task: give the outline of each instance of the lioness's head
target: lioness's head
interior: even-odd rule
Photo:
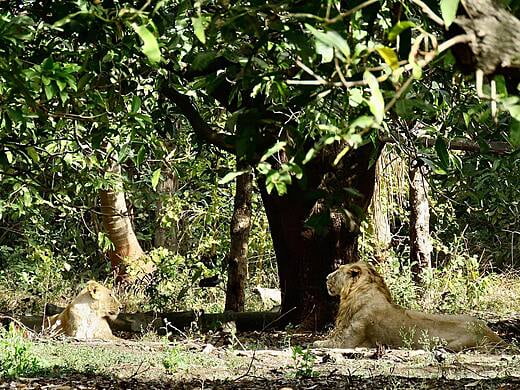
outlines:
[[[89,301],[89,305],[96,313],[100,317],[107,317],[114,321],[120,312],[120,303],[114,295],[112,291],[99,283],[95,281],[88,281],[86,288],[79,294],[88,294],[91,299]]]
[[[360,261],[355,263],[340,266],[337,270],[331,273],[327,277],[327,289],[330,295],[334,296],[342,294],[347,295],[352,288],[356,286],[363,286],[372,285],[378,288],[386,294],[390,300],[390,294],[386,285],[382,277],[378,273],[373,266]]]

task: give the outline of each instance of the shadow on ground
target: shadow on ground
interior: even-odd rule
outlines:
[[[220,389],[224,390],[233,389],[267,389],[303,389],[313,390],[320,389],[440,389],[444,390],[453,389],[490,389],[511,390],[520,388],[520,378],[508,378],[475,380],[469,379],[456,380],[440,379],[425,379],[382,376],[375,376],[366,378],[357,376],[331,375],[300,379],[278,378],[245,377],[232,380],[220,380],[208,381],[192,379],[185,381],[180,380],[172,381],[144,381],[136,379],[121,380],[106,376],[69,373],[65,377],[21,379],[17,380],[0,382],[0,389],[22,389],[26,390],[39,389],[81,390],[100,389],[158,389],[201,390]]]

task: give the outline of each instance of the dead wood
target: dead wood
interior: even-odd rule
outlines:
[[[164,335],[166,332],[175,333],[191,327],[205,331],[219,328],[224,323],[234,321],[238,331],[245,331],[262,330],[279,326],[278,321],[280,314],[276,312],[235,312],[229,311],[222,313],[207,313],[192,311],[186,311],[182,312],[160,313],[153,312],[137,313],[120,313],[116,320],[111,322],[110,324],[113,331],[131,332],[139,332],[154,331]],[[26,326],[37,331],[41,330],[42,316],[24,316],[19,319]],[[56,314],[64,310],[55,306],[47,306],[47,313],[52,314]]]

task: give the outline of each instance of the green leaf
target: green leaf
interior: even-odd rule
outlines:
[[[415,23],[414,23],[410,21],[401,21],[396,24],[390,31],[388,35],[388,39],[391,41],[395,40],[400,33],[407,29],[415,26]]]
[[[54,97],[55,93],[54,89],[52,86],[52,84],[48,84],[50,85],[45,85],[44,88],[45,94],[47,98],[47,100],[51,100]]]
[[[370,116],[360,116],[350,123],[349,128],[349,129],[354,130],[357,128],[365,129],[373,126],[374,124],[374,118]]]
[[[59,91],[63,91],[66,88],[67,84],[65,81],[59,80],[55,80],[57,85],[59,89]]]
[[[266,151],[266,152],[262,157],[260,161],[265,161],[271,156],[281,150],[286,146],[286,142],[282,141],[278,142]]]
[[[460,0],[440,0],[440,6],[441,14],[445,24],[445,27],[448,28],[453,22],[455,20],[458,7]]]
[[[28,147],[27,149],[27,153],[34,162],[38,163],[40,159],[38,154],[35,148],[33,147]]]
[[[75,16],[83,14],[87,14],[90,12],[86,11],[78,11],[80,12],[73,13],[59,20],[52,25],[55,27],[60,27],[66,24],[70,23],[70,22]]]
[[[380,47],[376,48],[376,50],[386,63],[388,65],[393,69],[397,69],[399,67],[398,62],[398,57],[394,50],[392,48],[386,47],[382,46],[384,47]]]
[[[132,99],[131,106],[131,113],[137,113],[139,110],[141,106],[141,100],[139,96],[135,95],[134,95]]]
[[[450,165],[450,159],[448,150],[447,145],[443,138],[439,137],[438,137],[435,143],[435,149],[440,161],[440,166],[446,171],[447,171]]]
[[[350,145],[346,145],[342,150],[336,157],[333,163],[334,166],[336,166],[339,162],[351,148],[351,146]]]
[[[378,124],[382,122],[384,117],[385,111],[384,109],[385,105],[383,96],[379,88],[379,85],[376,77],[369,72],[365,70],[363,78],[370,88],[371,96],[368,102],[369,107],[376,120]]]
[[[335,31],[331,31],[323,32],[316,29],[308,24],[306,24],[306,27],[311,34],[319,41],[326,46],[332,47],[338,50],[342,55],[344,60],[350,57],[350,49],[346,41],[340,34]]]
[[[334,57],[334,48],[331,47],[326,45],[319,41],[316,41],[316,46],[315,44],[317,54],[321,55],[322,59],[321,62],[323,63],[327,63],[332,61]]]
[[[422,69],[418,64],[414,63],[412,65],[412,74],[414,78],[414,79],[418,80],[422,78]]]
[[[509,112],[512,117],[513,118],[517,121],[520,121],[520,105],[514,105],[512,106],[507,106],[506,108]]]
[[[302,164],[306,164],[308,162],[313,159],[317,152],[315,148],[311,148],[306,154],[306,155],[303,161],[302,160]]]
[[[142,165],[140,164],[144,161],[146,154],[146,148],[142,145],[137,154],[135,161],[137,166]]]
[[[157,41],[153,33],[144,25],[137,25],[136,23],[132,23],[131,25],[143,42],[142,51],[152,63],[156,63],[160,62],[162,58],[159,46]]]
[[[201,43],[205,44],[206,42],[205,30],[208,25],[211,18],[210,16],[201,16],[197,17],[192,17],[191,19],[195,35],[199,40]]]
[[[241,170],[243,171],[230,172],[226,174],[223,178],[218,181],[218,184],[222,185],[227,183],[233,180],[237,177],[247,172],[247,170]]]
[[[161,168],[159,168],[153,172],[151,179],[151,184],[153,189],[155,190],[159,182],[161,175]]]
[[[510,132],[509,139],[511,143],[514,148],[520,148],[520,121],[513,119],[512,120],[510,126]]]

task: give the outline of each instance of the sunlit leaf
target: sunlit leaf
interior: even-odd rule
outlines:
[[[393,69],[395,69],[399,67],[398,62],[398,57],[394,50],[392,48],[386,47],[380,47],[376,48],[376,50],[383,59],[387,65],[388,65]]]
[[[340,34],[335,31],[322,32],[307,24],[306,23],[306,27],[311,34],[319,41],[323,44],[327,46],[332,47],[336,49],[343,55],[344,59],[350,58],[350,49],[346,41]]]
[[[161,168],[159,168],[153,172],[151,179],[151,184],[153,189],[155,190],[159,182],[161,175]]]
[[[206,39],[205,30],[208,25],[211,18],[208,16],[197,16],[199,17],[195,17],[191,18],[192,23],[195,35],[199,40],[200,42],[204,44],[206,43]]]
[[[453,22],[455,20],[458,7],[460,0],[440,0],[440,8],[442,17],[446,28],[450,26]]]
[[[316,149],[312,148],[306,153],[306,155],[302,163],[305,164],[311,160],[316,154]]]
[[[262,156],[261,161],[265,161],[271,156],[283,149],[286,145],[287,143],[283,141],[279,141],[281,142],[278,142],[266,151],[266,153]]]
[[[131,23],[132,26],[143,42],[142,51],[152,63],[157,63],[161,61],[161,54],[159,46],[157,40],[152,32],[144,25],[138,25],[135,23]]]
[[[232,181],[233,180],[237,177],[242,175],[247,172],[247,170],[243,170],[241,171],[236,171],[227,173],[223,178],[218,181],[218,184],[222,185]]]
[[[510,114],[516,121],[520,121],[520,105],[514,105],[512,106],[508,106],[506,107]]]
[[[365,71],[363,78],[370,88],[371,96],[368,103],[370,110],[376,119],[377,123],[381,123],[383,120],[385,112],[384,108],[385,106],[384,99],[379,87],[379,83],[374,75],[367,71]]]
[[[392,28],[388,34],[388,39],[391,41],[395,40],[400,33],[409,28],[415,26],[415,23],[414,23],[410,21],[400,21],[393,27]]]

